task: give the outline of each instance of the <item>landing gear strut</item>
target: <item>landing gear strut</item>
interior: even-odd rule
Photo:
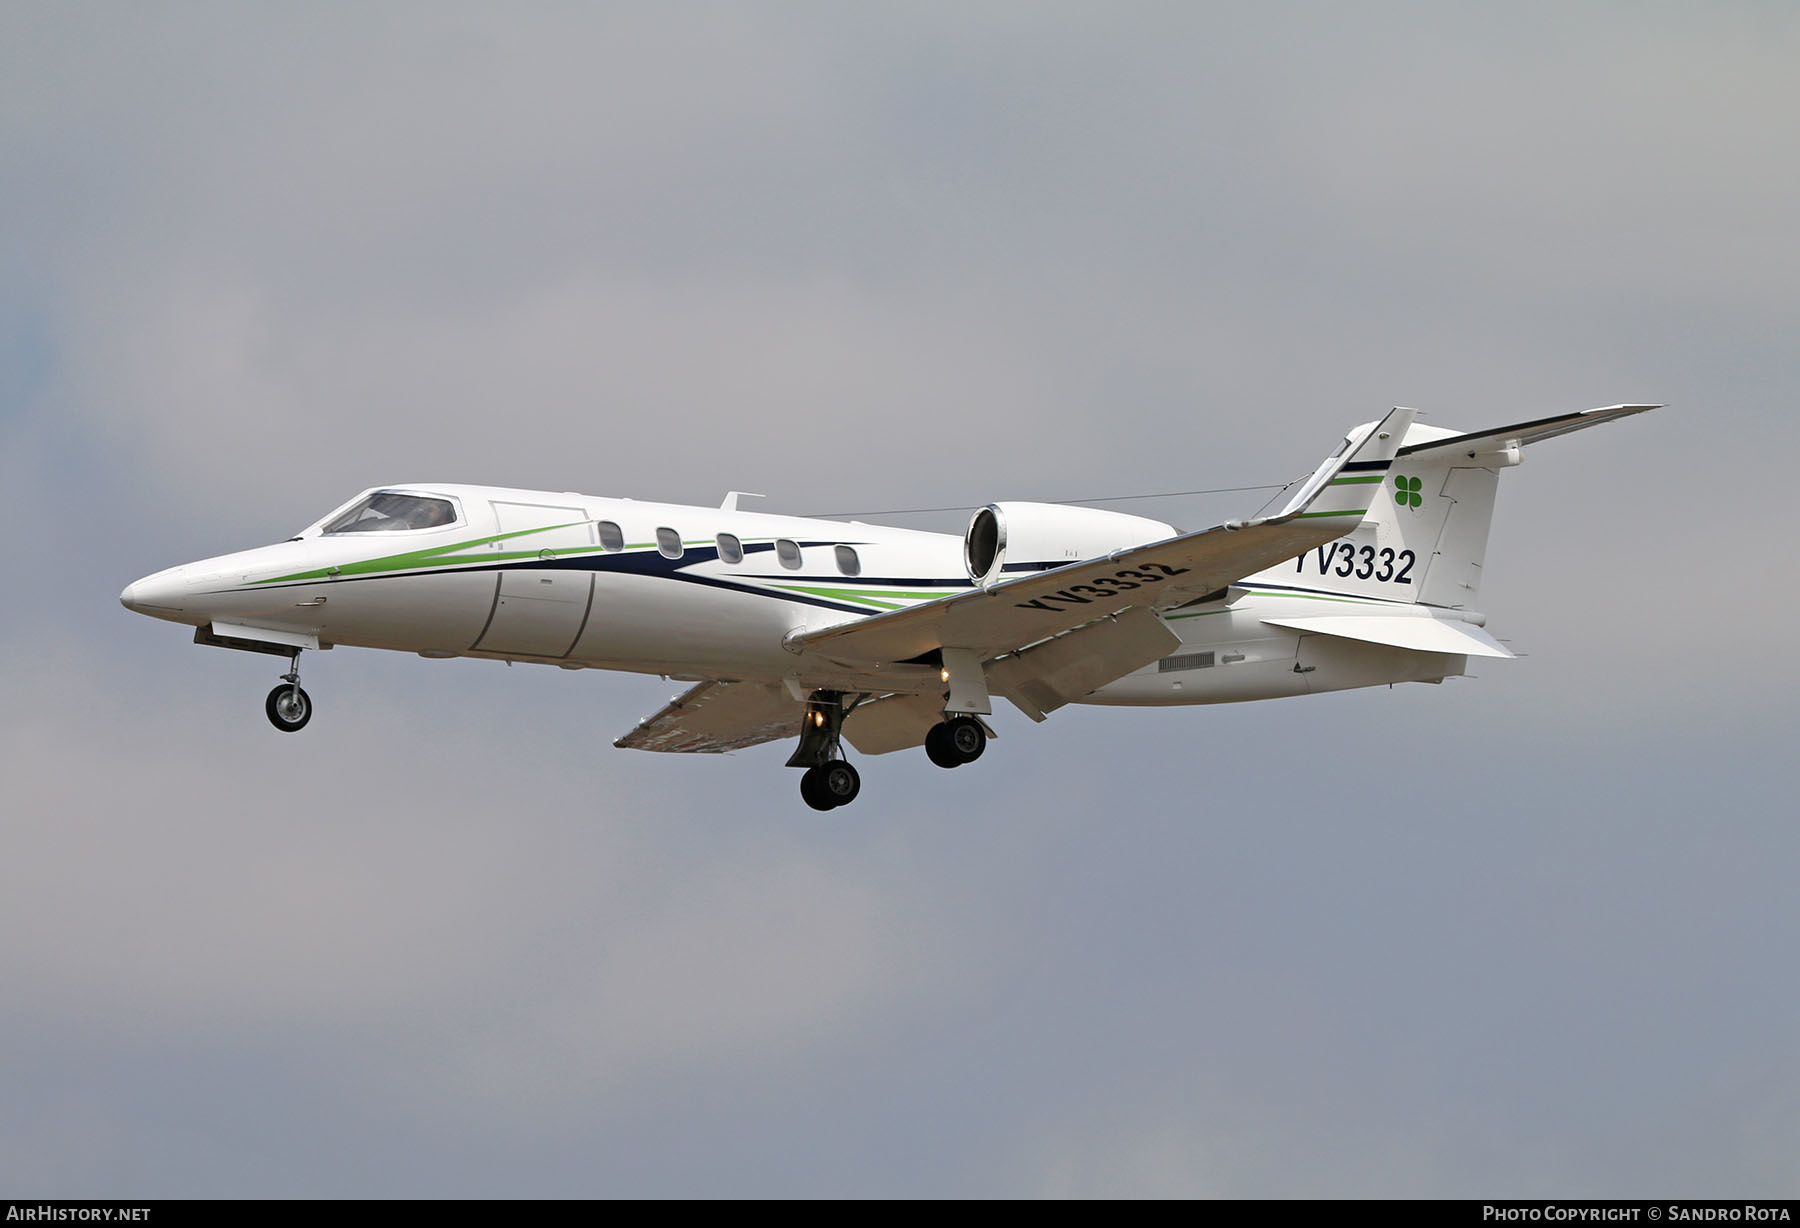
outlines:
[[[307,724],[312,714],[312,706],[309,695],[299,686],[298,660],[300,651],[296,650],[290,661],[290,671],[282,676],[283,684],[270,691],[265,703],[265,712],[276,729],[285,732],[296,732]]]
[[[973,761],[981,756],[986,746],[987,734],[980,722],[972,716],[958,714],[936,725],[927,734],[925,746],[928,757],[936,765],[945,768],[953,768]]]
[[[849,804],[860,792],[860,776],[854,767],[842,757],[841,730],[843,718],[861,697],[846,700],[845,692],[820,690],[812,692],[806,705],[799,745],[788,761],[788,766],[807,768],[801,783],[801,797],[812,809],[824,811]]]

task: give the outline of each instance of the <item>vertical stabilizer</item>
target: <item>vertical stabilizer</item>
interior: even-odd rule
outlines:
[[[1462,433],[1413,423],[1369,500],[1367,513],[1353,532],[1245,581],[1334,595],[1466,609],[1477,602],[1500,470],[1519,464],[1524,445],[1652,409],[1656,406],[1618,406],[1526,422],[1477,433]]]

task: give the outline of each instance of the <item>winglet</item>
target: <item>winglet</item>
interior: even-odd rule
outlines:
[[[1340,519],[1352,525],[1368,511],[1371,489],[1379,487],[1418,411],[1398,407],[1370,427],[1356,444],[1347,443],[1338,453],[1324,461],[1283,510],[1270,520],[1278,523],[1293,519]]]

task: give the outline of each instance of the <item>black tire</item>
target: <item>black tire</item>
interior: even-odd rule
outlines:
[[[970,763],[979,758],[985,750],[987,735],[978,720],[968,716],[958,716],[940,726],[945,730],[943,742],[957,757],[958,763]]]
[[[942,768],[950,769],[961,765],[963,760],[949,743],[947,725],[941,722],[932,727],[926,737],[924,746],[928,757],[932,763]]]
[[[822,796],[829,798],[833,807],[841,807],[855,800],[860,791],[860,775],[849,762],[841,760],[833,760],[816,769],[819,774],[819,791]]]
[[[828,811],[837,804],[825,791],[823,784],[823,775],[821,767],[817,766],[806,770],[802,777],[800,791],[803,799],[809,807],[819,811]]]
[[[300,686],[284,683],[270,691],[265,704],[265,712],[274,727],[283,732],[296,732],[305,727],[311,718],[313,709],[308,694]]]

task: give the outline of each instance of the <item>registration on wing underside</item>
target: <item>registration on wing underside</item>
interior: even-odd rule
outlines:
[[[1189,573],[1190,569],[1146,561],[1140,568],[1128,568],[1109,575],[1095,576],[1083,583],[1026,601],[1015,603],[1019,609],[1036,609],[1053,612],[1061,606],[1089,605],[1098,600],[1105,600],[1133,590],[1146,589],[1167,579]]]

